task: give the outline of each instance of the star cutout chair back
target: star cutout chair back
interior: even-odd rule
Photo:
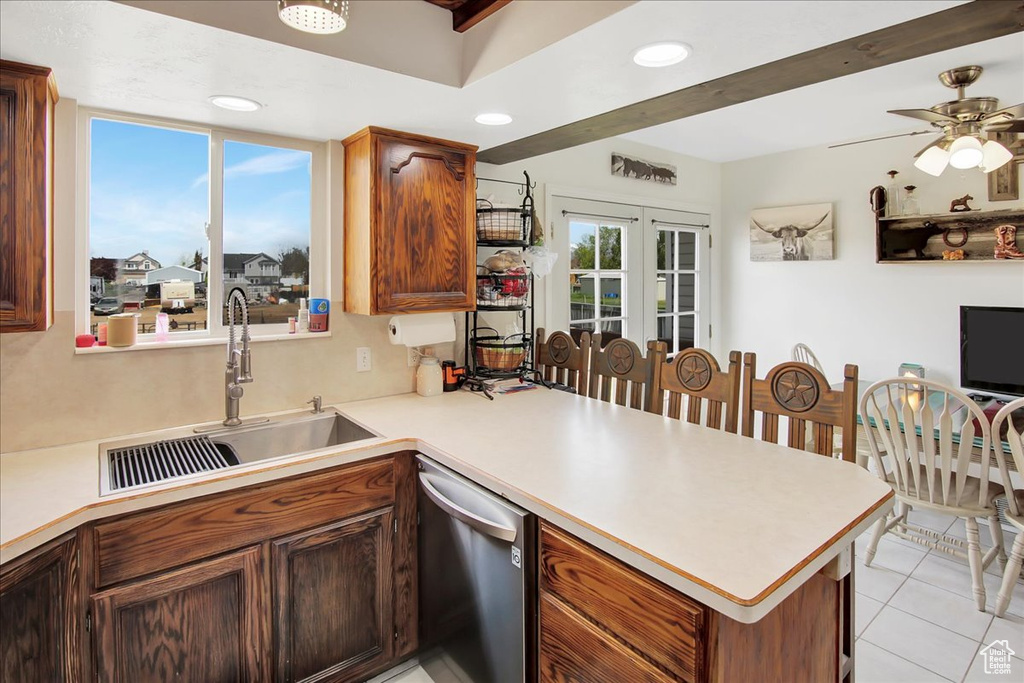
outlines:
[[[664,352],[658,350],[658,342],[648,343],[649,355],[645,358],[639,347],[633,342],[625,338],[615,338],[602,348],[601,333],[593,335],[591,346],[591,360],[588,397],[595,398],[640,410],[645,410],[650,402],[648,397],[654,386],[653,371],[657,361],[656,355]]]
[[[721,429],[736,434],[738,427],[738,420],[741,374],[740,366],[741,354],[737,351],[730,352],[728,372],[723,372],[715,358],[704,349],[692,348],[679,351],[671,361],[665,358],[665,345],[659,341],[658,360],[654,369],[655,386],[650,395],[649,411],[676,419],[684,419],[693,424],[701,424],[716,429]]]
[[[842,459],[854,462],[856,450],[856,407],[858,367],[848,363],[844,369],[843,390],[832,390],[822,373],[809,364],[793,361],[784,362],[771,369],[763,379],[756,379],[756,354],[744,353],[742,416],[742,435],[755,438],[755,413],[760,413],[760,439],[778,444],[780,433],[780,418],[785,418],[788,429],[786,445],[801,450],[812,450],[821,455],[835,457],[841,453]],[[836,448],[833,435],[837,427],[842,431],[841,448]]]

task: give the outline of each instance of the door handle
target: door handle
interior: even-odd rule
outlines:
[[[483,518],[463,508],[450,500],[438,491],[431,483],[429,474],[420,472],[419,477],[420,483],[428,497],[445,512],[454,518],[465,523],[474,529],[486,535],[503,541],[514,542],[517,533],[515,528]]]

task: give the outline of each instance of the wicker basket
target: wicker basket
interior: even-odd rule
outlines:
[[[482,242],[512,242],[525,243],[529,241],[532,228],[532,212],[527,210],[526,206],[515,208],[494,207],[488,200],[477,199],[477,239]]]
[[[530,336],[523,333],[500,337],[493,331],[494,336],[474,337],[472,341],[475,362],[478,369],[483,369],[495,372],[511,372],[521,368],[529,353],[531,344]],[[490,328],[481,328],[482,331]]]

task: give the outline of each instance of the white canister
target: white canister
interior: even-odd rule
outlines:
[[[438,395],[443,392],[443,381],[442,370],[437,358],[433,356],[422,356],[416,374],[416,390],[419,395],[428,397]]]

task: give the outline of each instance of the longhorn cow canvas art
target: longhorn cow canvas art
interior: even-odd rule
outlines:
[[[834,232],[832,203],[817,204],[752,210],[750,221],[750,261],[799,261],[832,260],[834,256]]]
[[[675,166],[660,162],[653,162],[622,154],[613,152],[611,156],[611,174],[624,177],[676,185],[677,181],[677,170]]]

